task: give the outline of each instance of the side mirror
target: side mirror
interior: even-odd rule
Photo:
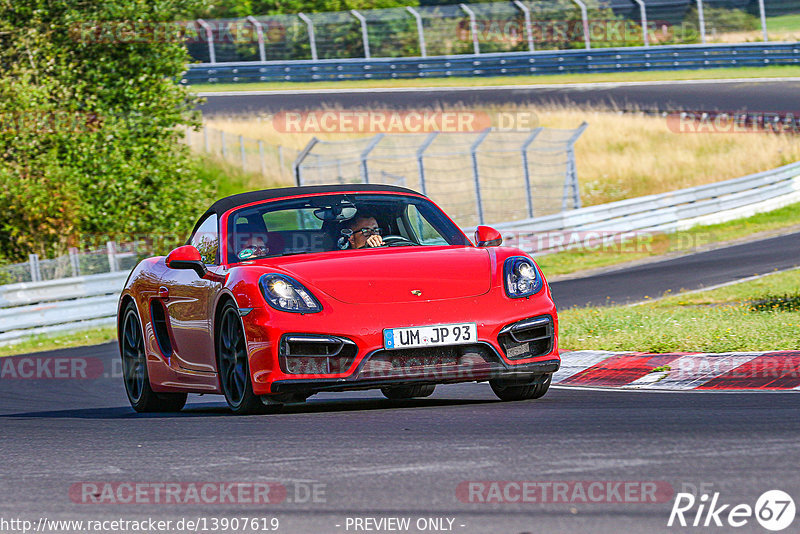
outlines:
[[[475,235],[475,242],[478,247],[487,247],[500,246],[503,241],[502,235],[496,230],[487,226],[478,226]]]
[[[186,245],[177,248],[170,252],[166,259],[166,266],[171,269],[190,269],[195,271],[201,279],[209,272],[202,260],[200,253],[193,245]]]

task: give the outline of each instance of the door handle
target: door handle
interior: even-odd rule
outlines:
[[[170,298],[169,297],[169,289],[163,286],[159,288],[158,293],[159,298],[166,299]]]

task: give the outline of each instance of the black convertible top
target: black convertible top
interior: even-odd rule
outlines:
[[[226,212],[236,207],[255,202],[299,195],[311,194],[345,192],[390,192],[420,194],[410,189],[398,186],[371,184],[346,184],[342,185],[326,185],[291,187],[271,189],[242,193],[226,197],[216,201],[206,213],[215,213],[220,217]]]

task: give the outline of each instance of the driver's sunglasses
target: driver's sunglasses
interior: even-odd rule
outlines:
[[[378,227],[366,227],[353,231],[356,232],[360,232],[365,237],[369,237],[372,235],[376,235],[380,236],[382,234],[382,230]]]

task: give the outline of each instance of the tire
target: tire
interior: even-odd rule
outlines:
[[[435,388],[435,384],[423,384],[419,385],[381,388],[382,393],[387,399],[398,400],[408,399],[418,397],[427,397],[433,394]]]
[[[525,384],[509,384],[501,379],[490,380],[490,385],[493,391],[498,398],[503,401],[515,401],[535,399],[540,398],[546,394],[551,383],[552,378],[552,374],[546,374],[538,377],[532,382]]]
[[[268,411],[267,406],[262,402],[261,398],[253,393],[252,383],[250,374],[246,342],[238,308],[229,300],[221,310],[217,324],[216,341],[216,352],[220,385],[228,405],[234,414],[241,415],[263,413]]]
[[[150,412],[179,412],[185,404],[187,399],[187,393],[157,393],[152,390],[147,369],[143,331],[135,304],[130,302],[123,311],[122,329],[120,339],[120,347],[123,377],[127,396],[130,403],[134,410],[141,413]]]

